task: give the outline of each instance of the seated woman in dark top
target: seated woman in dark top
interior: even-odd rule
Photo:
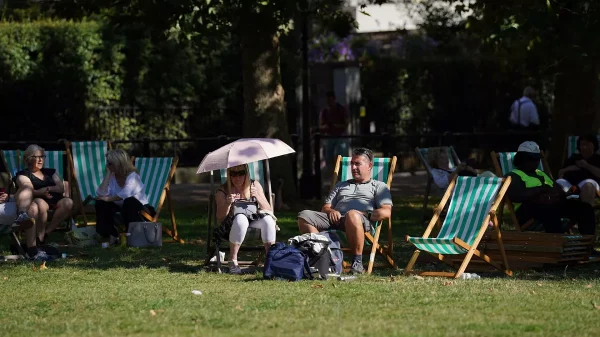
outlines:
[[[15,179],[20,192],[17,198],[17,203],[20,209],[28,209],[32,203],[36,204],[38,212],[35,218],[35,224],[37,231],[37,238],[40,243],[44,243],[46,236],[56,228],[58,224],[67,219],[71,214],[73,207],[73,201],[69,198],[63,196],[64,192],[64,186],[63,181],[59,178],[54,169],[44,168],[45,154],[45,150],[37,145],[31,145],[24,151],[23,158],[23,162],[26,168],[18,172]],[[50,223],[46,226],[49,210],[55,210]]]
[[[594,135],[587,135],[578,137],[577,144],[577,148],[579,152],[568,158],[563,168],[559,171],[557,183],[567,192],[572,186],[576,186],[579,190],[580,199],[585,202],[593,206],[597,191],[600,191],[600,156],[597,152],[599,148],[597,137]]]

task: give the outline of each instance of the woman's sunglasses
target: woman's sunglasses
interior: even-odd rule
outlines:
[[[244,170],[240,171],[230,171],[231,178],[232,177],[241,177],[246,175],[246,171]]]

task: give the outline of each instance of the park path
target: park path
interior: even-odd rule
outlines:
[[[418,195],[422,195],[424,193],[427,181],[427,176],[424,170],[413,173],[403,172],[394,174],[392,186],[392,195],[396,197],[402,197]],[[201,183],[197,184],[175,184],[171,185],[171,192],[172,202],[177,205],[193,205],[208,202],[208,198],[210,191],[210,184],[206,183]]]

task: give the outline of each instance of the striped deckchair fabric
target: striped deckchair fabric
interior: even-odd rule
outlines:
[[[1,153],[4,165],[11,179],[12,179],[21,168],[21,150],[2,150]]]
[[[373,160],[372,179],[384,182],[386,182],[389,174],[390,164],[391,158],[374,158]],[[341,162],[341,167],[340,172],[341,176],[339,181],[344,181],[352,179],[352,174],[350,162],[351,162],[351,157],[342,157]]]
[[[88,221],[86,212],[94,212],[91,210],[86,210],[85,206],[94,204],[96,194],[96,190],[100,184],[106,172],[106,156],[107,152],[110,147],[110,143],[105,141],[83,141],[81,142],[65,142],[67,157],[69,164],[70,177],[69,181],[71,186],[72,192],[71,196],[75,203],[77,210],[75,215],[79,215],[83,217],[84,225],[89,225],[94,223]]]
[[[170,197],[170,183],[174,176],[178,161],[178,157],[159,157],[155,158],[145,157],[136,157],[134,163],[135,167],[139,170],[140,177],[145,186],[145,192],[150,206],[154,207],[156,212],[154,216],[142,211],[141,215],[147,220],[153,222],[157,222],[159,217],[160,212],[164,203],[165,197],[168,201],[168,205],[171,219],[171,230],[163,226],[163,231],[168,235],[172,237],[175,242],[184,243],[184,241],[178,237],[177,227]]]
[[[44,167],[49,168],[55,169],[58,176],[61,180],[65,180],[64,161],[64,157],[65,151],[45,151],[46,158],[44,163]]]
[[[455,273],[444,273],[426,272],[421,275],[459,277],[463,273],[474,254],[485,260],[489,258],[479,251],[477,247],[487,228],[490,220],[492,221],[496,237],[504,259],[504,266],[489,260],[492,265],[509,275],[513,273],[508,269],[508,264],[501,240],[499,227],[496,217],[492,216],[495,212],[510,183],[510,178],[457,177],[449,186],[427,229],[422,237],[406,237],[407,242],[411,243],[417,248],[406,269],[406,273],[410,273],[420,251],[425,251],[443,260],[439,255],[467,254],[459,270]],[[431,239],[429,236],[433,229],[439,221],[440,214],[443,209],[450,198],[448,210],[437,237]]]
[[[374,262],[376,253],[380,255],[386,260],[385,266],[390,266],[397,270],[397,266],[393,257],[393,240],[391,219],[386,219],[371,224],[371,233],[365,233],[365,246],[370,246],[370,256],[367,268],[367,273],[370,274],[375,266]],[[395,156],[391,158],[374,158],[371,178],[385,183],[391,190],[391,185],[396,164],[397,159]],[[330,192],[334,187],[338,181],[344,181],[352,179],[351,168],[351,157],[343,157],[338,154],[335,166]],[[379,241],[382,228],[385,222],[387,225],[387,247],[382,246]],[[343,241],[345,241],[345,232],[332,229],[329,231],[338,233]],[[344,262],[345,268],[348,264]],[[367,253],[367,249],[362,252]],[[344,247],[343,250],[348,250]]]
[[[106,156],[108,149],[107,142],[103,141],[85,141],[83,142],[72,142],[72,156],[74,167],[74,174],[76,178],[81,200],[85,200],[89,196],[96,197],[96,190],[102,181],[106,171]]]
[[[498,152],[497,156],[501,171],[499,175],[500,176],[504,176],[510,172],[514,169],[513,163],[514,157],[516,154],[516,152]],[[545,172],[545,170],[542,159],[539,164],[538,169]]]
[[[567,141],[567,156],[565,159],[569,158],[574,154],[578,153],[577,147],[577,143],[579,136],[568,136]],[[598,142],[600,143],[600,135],[597,135]],[[600,147],[596,152],[600,154]]]

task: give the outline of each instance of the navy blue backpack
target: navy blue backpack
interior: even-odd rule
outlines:
[[[264,268],[264,279],[270,279],[281,278],[293,281],[297,281],[306,278],[311,278],[309,265],[305,255],[299,250],[294,247],[285,244],[281,242],[278,242],[272,245],[266,257]]]

